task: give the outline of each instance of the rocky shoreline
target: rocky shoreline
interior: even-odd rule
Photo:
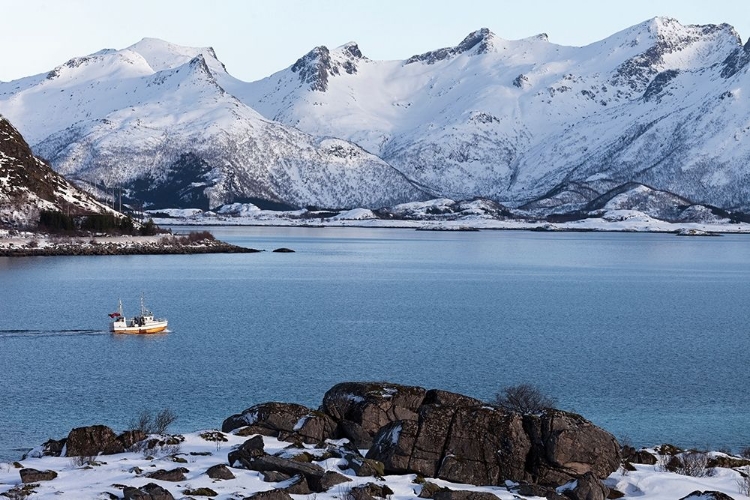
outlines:
[[[611,434],[574,413],[550,408],[531,414],[522,414],[448,391],[380,382],[351,382],[338,384],[325,393],[321,407],[315,409],[292,403],[269,402],[255,405],[225,419],[220,430],[215,429],[187,435],[149,435],[137,428],[117,434],[104,424],[72,429],[66,438],[48,441],[0,474],[0,495],[24,499],[13,494],[72,495],[69,484],[81,489],[86,477],[94,477],[93,468],[105,479],[85,489],[92,498],[163,499],[204,496],[230,499],[291,500],[293,495],[350,500],[373,500],[377,498],[432,498],[436,500],[491,500],[510,498],[542,497],[551,500],[600,500],[644,495],[624,479],[661,463],[666,471],[678,471],[687,452],[666,445],[652,451],[622,447]],[[750,460],[720,456],[712,465],[738,471],[750,464]],[[687,494],[669,498],[733,498],[723,493],[687,490]],[[112,467],[112,477],[102,474]]]
[[[163,236],[156,238],[110,238],[72,239],[62,242],[42,239],[41,245],[37,239],[30,239],[24,242],[0,245],[0,257],[59,256],[90,256],[123,255],[163,255],[225,253],[256,253],[262,250],[238,246],[214,239],[204,239],[191,241],[183,240],[178,237]]]

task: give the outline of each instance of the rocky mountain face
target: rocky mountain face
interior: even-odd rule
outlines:
[[[210,208],[234,201],[252,201],[262,206],[264,202],[297,206],[315,205],[340,207],[382,206],[426,196],[397,170],[349,141],[312,135],[264,118],[223,88],[221,81],[233,81],[211,49],[194,49],[176,46],[157,40],[146,39],[120,52],[109,50],[69,61],[47,74],[0,85],[0,107],[27,129],[36,153],[49,160],[60,173],[103,189],[124,186],[127,199],[137,199],[152,207],[183,206]],[[322,66],[317,69],[299,68],[301,77],[312,81],[338,69]],[[309,56],[324,65],[324,53]]]
[[[334,49],[318,46],[285,69],[252,84],[232,78],[211,48],[187,48],[148,38],[123,50],[106,50],[65,63],[46,74],[0,84],[0,111],[12,119],[29,139],[35,152],[48,159],[57,171],[100,188],[125,187],[127,195],[154,207],[179,206],[210,208],[233,202],[249,201],[264,206],[380,207],[440,197],[462,200],[480,197],[544,216],[590,210],[594,202],[614,190],[637,184],[675,196],[673,209],[698,204],[750,211],[750,103],[741,97],[750,90],[750,48],[729,25],[684,26],[671,18],[654,18],[585,47],[568,47],[551,44],[544,34],[512,42],[481,28],[456,45],[395,61],[375,61],[365,57],[355,42]]]
[[[0,116],[0,226],[15,227],[35,227],[39,220],[41,210],[52,210],[73,215],[113,212],[87,194],[79,190],[32,153],[31,149],[19,132],[6,118]]]
[[[357,73],[328,74],[325,89],[305,87],[289,69],[248,85],[240,97],[264,115],[299,128],[348,139],[373,152],[434,195],[460,199],[483,196],[513,206],[544,205],[547,212],[577,210],[612,189],[634,181],[696,202],[734,209],[750,209],[747,166],[750,159],[749,105],[740,95],[750,87],[750,42],[744,46],[731,25],[683,26],[674,19],[655,18],[585,47],[565,47],[550,43],[545,34],[517,41],[503,40],[485,28],[469,35],[458,45],[410,57],[404,61],[358,60]],[[331,58],[343,57],[343,49],[330,50]]]

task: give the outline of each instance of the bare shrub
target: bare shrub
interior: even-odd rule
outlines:
[[[547,408],[554,408],[556,401],[554,398],[543,393],[543,391],[533,384],[518,384],[520,385],[505,387],[500,394],[499,392],[495,397],[494,403],[504,409],[523,414],[528,414],[537,413]]]
[[[714,469],[708,466],[709,460],[709,456],[707,453],[698,451],[687,451],[677,457],[678,463],[675,471],[679,474],[694,477],[709,477],[714,475]]]
[[[154,420],[154,433],[159,434],[165,434],[169,426],[177,419],[177,415],[169,408],[165,408],[160,411],[156,416]]]
[[[738,487],[740,493],[746,496],[750,496],[750,465],[736,471],[740,474],[740,477],[736,479]]]
[[[70,461],[72,465],[76,467],[99,465],[96,461],[96,457],[91,455],[85,456],[77,456],[71,457]]]
[[[740,456],[743,458],[750,459],[750,447],[746,447],[741,450],[740,451]]]
[[[133,420],[129,424],[130,429],[135,430],[139,430],[147,434],[166,434],[168,427],[177,419],[177,415],[169,408],[165,408],[160,411],[154,416],[151,410],[144,410]]]

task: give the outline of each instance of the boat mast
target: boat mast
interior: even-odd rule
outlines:
[[[120,317],[124,317],[123,314],[123,310],[122,303],[121,299],[118,299],[118,310]]]

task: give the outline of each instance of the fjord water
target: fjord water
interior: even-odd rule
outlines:
[[[0,367],[0,459],[18,459],[24,449],[64,436],[73,427],[102,423],[121,431],[143,409],[171,408],[179,415],[173,431],[219,428],[223,419],[254,404],[274,400],[318,406],[326,389],[341,381],[380,380],[451,390],[488,400],[504,385],[533,382],[557,398],[559,408],[575,411],[635,445],[673,444],[737,450],[750,445],[749,355],[750,238],[734,234],[718,238],[681,238],[666,234],[550,233],[511,231],[449,232],[351,228],[210,228],[217,237],[241,245],[267,250],[289,246],[297,253],[155,256],[0,258]],[[121,297],[127,315],[135,314],[141,291],[156,314],[170,319],[170,334],[150,336],[116,336],[107,332],[107,317]]]

